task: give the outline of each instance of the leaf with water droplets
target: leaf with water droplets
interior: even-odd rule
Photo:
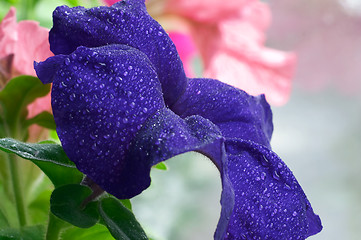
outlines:
[[[47,142],[42,144],[26,143],[21,142],[17,140],[8,138],[0,139],[0,150],[9,153],[13,153],[23,158],[31,161],[35,164],[48,176],[55,186],[63,185],[69,183],[77,183],[81,181],[83,175],[76,169],[74,163],[68,158],[60,145],[53,143]]]

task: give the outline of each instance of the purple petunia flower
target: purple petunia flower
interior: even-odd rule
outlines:
[[[66,6],[58,7],[53,14],[54,25],[49,36],[51,48],[55,56],[35,65],[37,75],[44,84],[52,82],[52,106],[58,134],[65,152],[82,172],[108,192],[121,199],[134,197],[150,185],[150,170],[153,165],[179,154],[190,151],[197,151],[209,157],[219,169],[222,181],[221,214],[214,239],[304,239],[319,232],[322,228],[319,217],[315,215],[308,200],[292,173],[278,156],[270,150],[270,140],[273,128],[271,110],[263,96],[253,97],[242,91],[213,79],[187,79],[175,47],[161,26],[147,14],[143,0],[120,1],[111,7],[100,7],[88,9],[81,7],[70,8]]]

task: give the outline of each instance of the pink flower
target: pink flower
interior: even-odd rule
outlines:
[[[34,21],[22,21],[18,23],[16,21],[16,9],[12,7],[2,21],[0,25],[0,59],[6,58],[10,55],[13,55],[13,62],[12,64],[13,68],[11,73],[12,77],[22,74],[31,75],[36,75],[33,67],[33,61],[42,61],[52,55],[48,41],[48,29],[40,27],[38,23]]]
[[[264,93],[270,103],[277,105],[281,105],[287,102],[291,89],[291,79],[294,71],[296,56],[292,53],[287,53],[264,47],[265,37],[264,33],[270,22],[270,13],[267,5],[255,0],[244,0],[230,1],[212,0],[206,1],[198,0],[168,0],[164,5],[163,11],[167,14],[179,16],[185,19],[185,22],[188,26],[189,31],[200,53],[204,63],[204,76],[218,79],[224,82],[244,90],[253,95]],[[162,24],[162,18],[160,18]]]
[[[186,73],[190,75],[190,57],[184,59],[184,55],[194,54],[197,48],[204,63],[204,77],[215,78],[255,95],[264,93],[271,104],[278,105],[284,104],[288,101],[291,90],[291,79],[295,70],[296,56],[292,53],[288,53],[264,47],[265,37],[265,32],[270,22],[271,18],[268,5],[256,0],[234,0],[230,1],[218,0],[148,0],[147,5],[149,13],[168,31],[172,33],[171,37],[175,43],[185,67]],[[195,46],[193,53],[188,52],[189,43],[185,43],[179,38],[182,36],[191,36]],[[109,5],[117,1],[104,1]],[[178,36],[173,35],[176,31]]]
[[[4,18],[0,24],[0,77],[1,83],[0,87],[3,87],[10,79],[19,75],[31,75],[36,76],[33,66],[33,61],[43,61],[52,55],[48,41],[48,29],[40,27],[38,23],[34,21],[22,21],[17,24],[16,17],[16,9],[12,7]],[[46,96],[38,99],[33,103],[28,106],[28,118],[31,118],[43,111],[51,111],[50,94]],[[35,140],[37,136],[40,136],[40,129],[34,130],[35,126],[32,126],[30,137]]]
[[[176,46],[178,52],[181,59],[184,64],[184,68],[186,75],[190,77],[194,77],[196,75],[195,74],[191,66],[193,58],[194,58],[196,54],[196,50],[193,42],[189,35],[178,32],[169,32],[169,35],[172,40]]]

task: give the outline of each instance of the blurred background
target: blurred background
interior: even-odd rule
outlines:
[[[320,215],[324,228],[322,232],[310,238],[314,240],[360,239],[361,231],[361,93],[361,0],[269,0],[273,20],[267,32],[267,46],[281,50],[292,51],[298,54],[298,62],[293,80],[291,98],[285,106],[273,107],[274,119],[274,133],[272,141],[273,150],[283,159],[294,173],[309,199],[316,213]],[[168,171],[152,170],[152,186],[132,200],[134,213],[151,237],[157,240],[212,239],[219,216],[220,207],[219,202],[221,189],[218,171],[205,157],[196,153],[187,153],[167,161]],[[99,1],[30,1],[0,0],[0,19],[4,16],[12,4],[18,8],[18,20],[33,19],[40,22],[41,26],[51,28],[51,13],[56,6],[63,4],[93,6],[99,5]]]

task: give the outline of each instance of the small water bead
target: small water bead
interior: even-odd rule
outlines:
[[[76,97],[75,93],[72,93],[69,97],[70,101],[74,101],[75,97]]]
[[[94,150],[96,150],[97,149],[97,145],[98,144],[94,143],[91,148]]]
[[[261,174],[261,179],[264,180],[266,176],[266,174],[267,173],[263,172]]]
[[[277,180],[280,180],[280,177],[278,172],[276,171],[274,171],[273,174],[273,178]]]
[[[133,68],[134,67],[130,66],[129,65],[128,70],[132,70]]]
[[[64,63],[66,64],[64,65],[69,65],[70,63],[70,59],[69,58],[65,58]]]
[[[90,133],[90,135],[89,135],[91,139],[95,140],[98,136],[97,134]]]
[[[128,72],[126,71],[122,74],[125,76],[129,75],[128,74]]]
[[[123,123],[128,123],[129,119],[128,121],[128,118],[123,118],[122,122],[123,120]]]
[[[102,83],[102,85],[101,83],[99,87],[102,89],[105,87],[105,84]]]

